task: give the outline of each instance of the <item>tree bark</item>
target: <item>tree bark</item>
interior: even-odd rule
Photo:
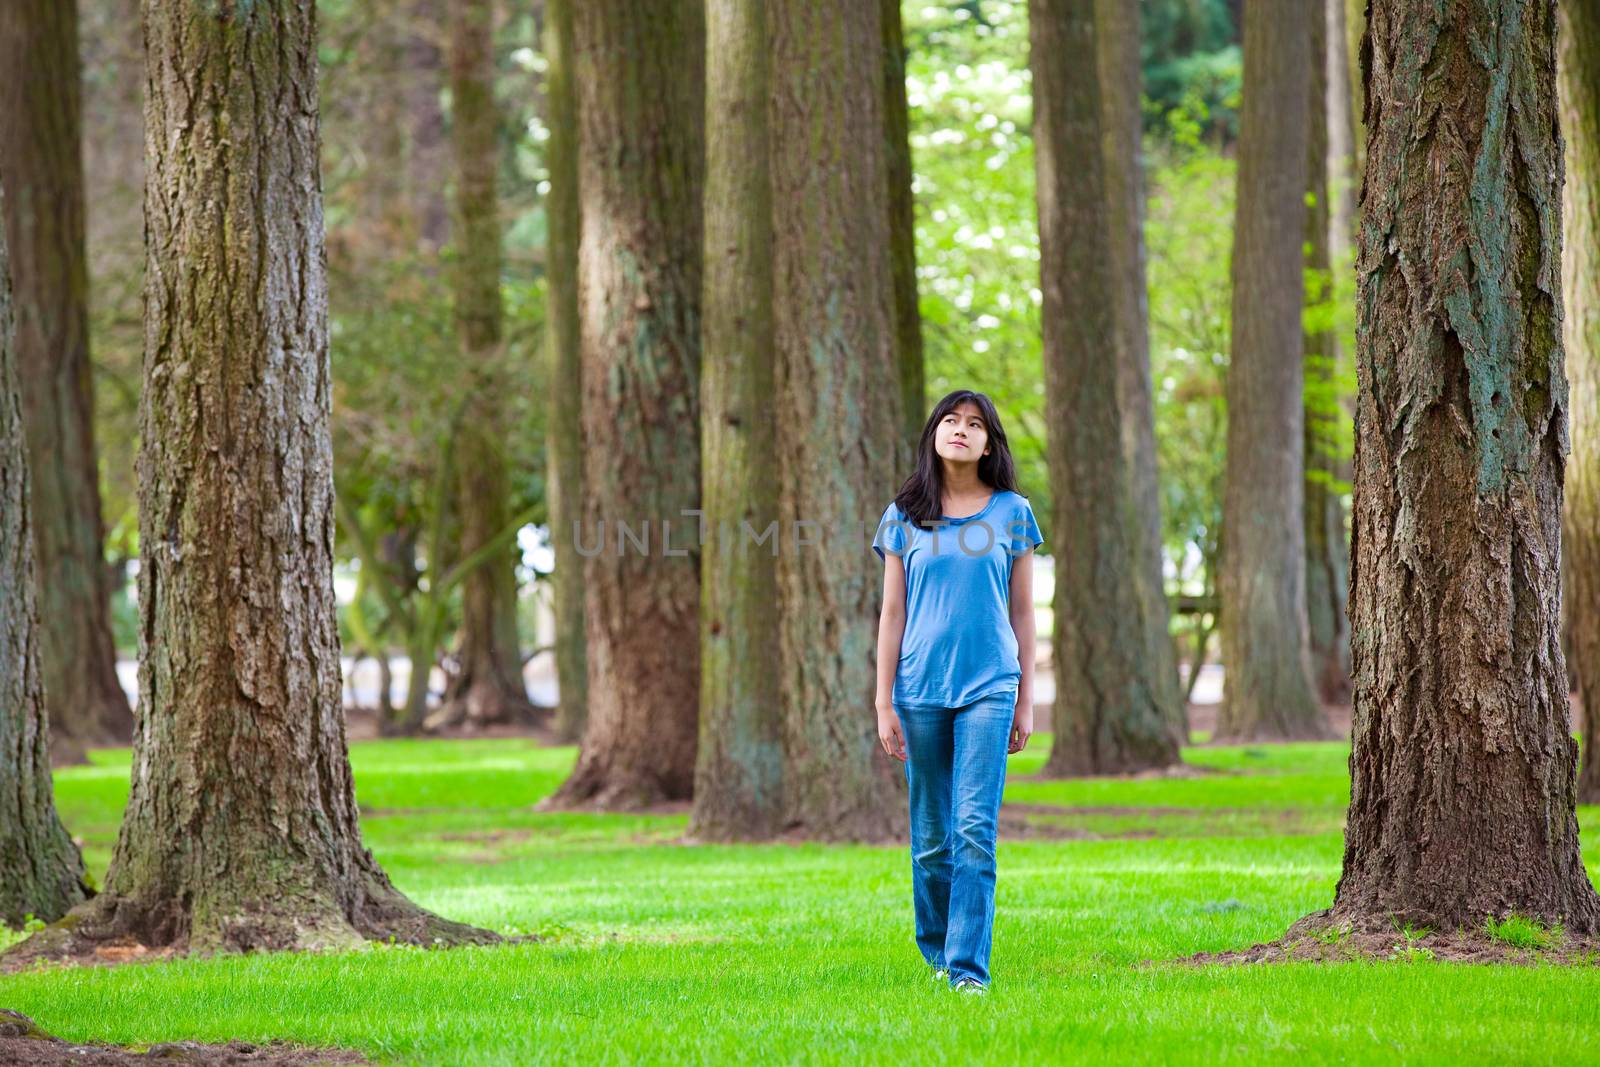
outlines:
[[[738,550],[740,522],[762,531],[777,519],[778,506],[776,430],[771,400],[775,375],[772,359],[772,226],[767,127],[768,59],[764,8],[741,0],[711,0],[707,5],[705,256],[702,405],[703,504],[706,529],[717,535],[702,559],[700,733],[690,834],[708,840],[760,839],[778,832],[782,817],[782,696],[778,672],[779,622],[775,562],[769,554]]]
[[[895,353],[904,425],[898,469],[909,470],[914,466],[916,449],[928,414],[925,392],[925,373],[916,267],[915,200],[912,187],[914,172],[909,136],[909,109],[906,85],[906,57],[900,0],[881,0],[881,19],[885,89],[884,104],[891,268],[893,275],[893,321]]]
[[[1030,0],[1029,15],[1040,253],[1049,465],[1055,507],[1052,528],[1060,539],[1053,608],[1057,626],[1051,643],[1057,694],[1053,711],[1055,739],[1044,773],[1053,776],[1115,774],[1174,765],[1180,756],[1169,708],[1176,682],[1151,655],[1149,608],[1138,574],[1151,561],[1133,494],[1118,393],[1124,360],[1102,355],[1103,338],[1119,336],[1118,294],[1128,277],[1104,266],[1113,259],[1105,167],[1082,165],[1080,145],[1101,145],[1104,117],[1097,57],[1096,0]]]
[[[1564,339],[1569,386],[1571,449],[1565,476],[1563,558],[1567,580],[1565,602],[1572,656],[1583,714],[1583,746],[1578,788],[1579,803],[1600,803],[1600,243],[1600,72],[1600,12],[1589,5],[1561,5],[1562,19],[1559,66],[1562,129],[1567,149],[1563,207]]]
[[[579,259],[584,454],[584,522],[571,532],[581,548],[596,547],[585,559],[589,717],[578,766],[549,804],[621,808],[689,798],[693,787],[699,699],[699,548],[692,533],[700,500],[699,401],[704,67],[703,10],[700,0],[590,0],[572,9],[579,124],[578,177],[583,217]]]
[[[510,479],[501,443],[507,430],[499,410],[511,380],[505,362],[500,285],[501,241],[497,191],[498,120],[494,97],[493,0],[451,0],[449,58],[452,110],[451,133],[455,159],[453,305],[456,333],[470,381],[459,444],[455,503],[460,524],[457,558],[466,559],[502,535],[513,519]],[[432,724],[465,722],[475,726],[534,718],[524,681],[517,624],[517,547],[513,541],[465,577],[458,664],[440,708],[427,720]]]
[[[416,243],[424,257],[435,256],[448,238],[449,212],[444,193],[448,169],[445,118],[440,99],[444,81],[444,50],[441,44],[445,34],[439,0],[412,0],[406,55],[409,91],[405,111],[409,118],[409,161],[408,176]]]
[[[1562,482],[1569,414],[1562,353],[1561,236],[1562,153],[1557,124],[1555,78],[1556,10],[1553,0],[1505,0],[1446,10],[1393,0],[1373,0],[1368,28],[1370,136],[1359,253],[1358,416],[1355,458],[1354,559],[1351,611],[1355,681],[1351,795],[1343,870],[1330,918],[1383,929],[1394,919],[1447,930],[1516,912],[1586,935],[1600,930],[1600,903],[1581,860],[1574,806],[1577,747],[1571,739],[1558,617]]]
[[[8,190],[6,222],[12,247],[17,357],[33,487],[36,592],[39,600],[39,651],[45,697],[63,755],[83,746],[126,742],[132,731],[131,709],[118,679],[110,624],[109,571],[105,563],[88,336],[88,304],[76,2],[18,0],[0,6],[0,169]]]
[[[21,410],[6,236],[0,230],[0,923],[17,928],[31,915],[45,921],[54,921],[87,896],[82,859],[54,810],[47,709],[43,691],[35,600],[28,458]]]
[[[202,6],[146,0],[147,172],[146,352],[140,450],[140,699],[130,795],[102,894],[17,950],[22,955],[81,954],[96,942],[120,937],[197,952],[347,946],[367,937],[426,944],[496,937],[434,916],[403,898],[361,843],[345,739],[332,573],[334,520],[314,10],[312,3]]]
[[[1164,557],[1148,336],[1148,302],[1143,231],[1145,193],[1142,163],[1142,71],[1140,53],[1141,21],[1138,4],[1121,0],[1096,0],[1094,13],[1100,83],[1110,264],[1122,448],[1130,493],[1137,515],[1142,555],[1135,572],[1151,666],[1148,678],[1160,711],[1180,746],[1188,741],[1186,709],[1181,690],[1164,581]]]
[[[880,572],[864,538],[830,544],[830,532],[876,522],[880,502],[893,495],[904,425],[896,355],[884,122],[881,5],[847,0],[783,0],[768,5],[772,46],[769,124],[773,205],[774,310],[780,486],[778,573],[787,827],[817,838],[835,840],[899,840],[907,825],[903,770],[878,745],[872,706]]]
[[[1278,5],[1247,4],[1243,24],[1244,87],[1240,123],[1238,191],[1232,271],[1232,351],[1226,386],[1228,419],[1221,572],[1219,576],[1226,695],[1213,740],[1277,740],[1330,737],[1331,732],[1312,693],[1309,670],[1303,517],[1303,255],[1309,104],[1312,18],[1322,16],[1315,0],[1286,0]]]
[[[544,148],[550,186],[546,199],[547,241],[546,270],[546,340],[551,388],[547,422],[547,504],[555,558],[553,600],[556,633],[555,648],[559,695],[553,730],[561,741],[576,742],[582,737],[587,719],[587,661],[584,613],[583,557],[578,554],[575,541],[563,535],[582,514],[582,386],[579,342],[578,259],[580,227],[577,154],[577,122],[572,74],[572,0],[546,0],[546,24],[544,29],[546,125],[550,132]]]
[[[1342,502],[1334,487],[1338,474],[1337,427],[1345,412],[1337,388],[1338,341],[1330,319],[1324,316],[1322,324],[1305,332],[1304,445],[1304,493],[1305,583],[1312,679],[1318,698],[1325,703],[1342,704],[1350,699],[1350,671],[1347,608],[1348,560]],[[1329,179],[1332,110],[1329,105],[1329,59],[1327,18],[1312,17],[1311,77],[1306,237],[1307,265],[1319,288],[1306,294],[1307,306],[1323,305],[1332,300],[1332,239],[1333,215]],[[1330,0],[1317,0],[1326,9]]]

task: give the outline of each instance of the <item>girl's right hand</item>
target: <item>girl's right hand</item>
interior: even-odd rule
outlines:
[[[903,731],[898,715],[892,707],[877,708],[877,724],[880,743],[887,754],[903,762],[907,762]]]

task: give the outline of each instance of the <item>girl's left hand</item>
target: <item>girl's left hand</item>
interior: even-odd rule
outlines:
[[[1031,696],[1025,696],[1018,701],[1009,739],[1008,754],[1018,753],[1024,749],[1033,731],[1034,715]]]

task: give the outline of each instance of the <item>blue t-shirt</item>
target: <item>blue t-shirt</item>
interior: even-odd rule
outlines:
[[[902,557],[906,580],[906,621],[892,697],[894,704],[954,708],[1019,686],[1021,675],[1016,637],[1009,616],[1009,585],[1014,558],[1044,542],[1028,499],[1015,492],[995,490],[986,506],[969,517],[942,519],[943,526],[925,530],[912,523],[893,501],[885,510],[872,545],[881,560],[887,551]]]

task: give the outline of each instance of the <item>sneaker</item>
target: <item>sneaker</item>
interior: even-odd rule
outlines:
[[[947,982],[949,978],[949,973],[947,969],[942,967],[936,967],[931,972],[931,979],[937,982],[942,981]]]
[[[985,994],[989,991],[984,984],[975,978],[968,976],[959,980],[953,987],[955,991],[968,994]]]

